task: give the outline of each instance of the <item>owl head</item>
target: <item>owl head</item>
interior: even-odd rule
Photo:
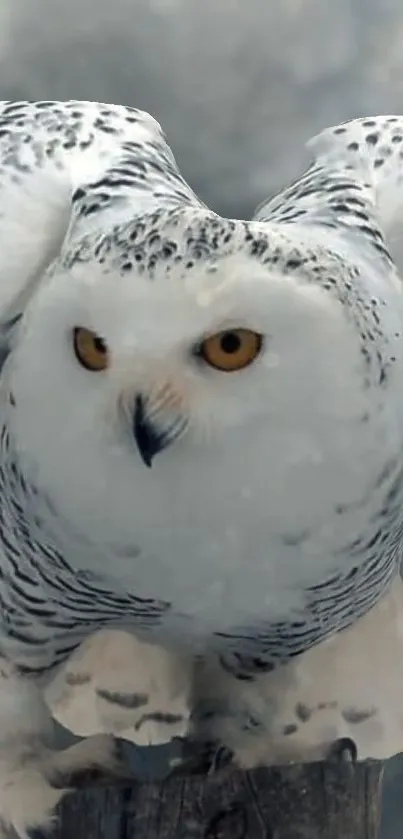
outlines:
[[[292,572],[306,585],[333,568],[335,551],[353,530],[362,512],[337,518],[336,509],[355,509],[388,458],[401,448],[403,435],[397,389],[402,363],[395,339],[385,340],[384,306],[368,293],[364,272],[299,229],[253,222],[229,221],[201,208],[156,213],[66,244],[22,315],[4,371],[4,387],[12,396],[9,423],[17,453],[28,479],[46,495],[70,527],[97,546],[112,573],[141,594],[166,596],[185,612],[190,603],[217,618],[225,596],[246,611],[258,591],[277,609]],[[399,331],[389,324],[388,335]]]

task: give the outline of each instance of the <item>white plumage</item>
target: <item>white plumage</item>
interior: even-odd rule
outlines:
[[[0,546],[0,639],[6,688],[0,682],[0,761],[0,816],[23,836],[25,827],[45,821],[62,792],[51,789],[52,773],[94,763],[115,768],[113,738],[89,739],[60,754],[45,751],[58,734],[34,684],[48,682],[48,701],[57,706],[63,677],[73,686],[86,654],[94,670],[81,682],[93,685],[102,728],[118,733],[133,727],[134,739],[157,740],[188,731],[196,738],[216,738],[232,748],[242,763],[325,756],[335,738],[352,736],[361,755],[387,755],[401,734],[399,657],[402,596],[399,569],[403,535],[403,309],[400,242],[403,117],[377,117],[330,128],[309,144],[313,162],[297,182],[260,207],[253,221],[224,220],[203,205],[181,177],[158,124],[148,115],[122,106],[75,103],[4,103],[0,115],[0,333],[3,361],[0,385]],[[112,656],[99,667],[97,635],[49,686],[56,667],[88,636],[105,627],[129,630],[135,635],[133,680],[115,678]],[[19,754],[32,745],[32,771],[44,790],[42,811],[37,792],[17,821],[15,799],[32,780],[20,776]],[[107,704],[125,709],[115,726]],[[372,685],[382,662],[382,683]],[[27,732],[23,717],[36,720]]]

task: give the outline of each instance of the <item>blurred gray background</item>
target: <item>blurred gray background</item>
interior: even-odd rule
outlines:
[[[230,216],[247,217],[259,202],[297,173],[303,157],[303,142],[322,127],[363,114],[403,112],[403,0],[0,0],[0,98],[78,98],[127,103],[150,111],[162,123],[185,178],[214,210]],[[388,767],[384,789],[382,839],[396,839],[403,834],[403,762],[396,758]]]

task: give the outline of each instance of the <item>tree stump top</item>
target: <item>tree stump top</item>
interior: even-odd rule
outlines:
[[[226,770],[210,776],[174,777],[160,784],[141,784],[80,790],[67,797],[62,804],[52,839],[377,839],[379,823],[379,791],[383,764],[378,760],[353,765],[320,763],[263,768],[247,772]]]

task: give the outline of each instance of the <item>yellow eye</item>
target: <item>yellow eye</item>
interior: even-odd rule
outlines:
[[[225,330],[207,338],[203,341],[198,349],[198,354],[207,364],[216,369],[225,372],[239,371],[253,362],[258,355],[262,347],[263,340],[260,334],[250,330],[241,328]]]
[[[79,363],[85,368],[90,371],[101,371],[106,369],[109,363],[109,356],[106,344],[102,338],[92,331],[82,327],[78,327],[74,329],[73,336],[74,350]]]

